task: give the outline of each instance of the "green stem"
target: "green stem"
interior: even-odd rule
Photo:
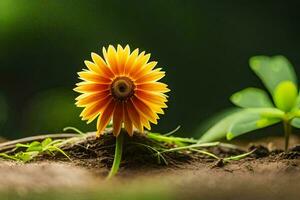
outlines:
[[[216,146],[220,144],[219,142],[213,142],[209,143],[195,144],[192,145],[177,147],[169,149],[162,151],[160,152],[162,153],[171,152],[183,150],[187,150],[204,147],[211,147]]]
[[[283,123],[284,128],[285,140],[285,152],[289,151],[288,150],[289,144],[289,138],[291,134],[291,130],[292,128],[288,120],[284,120]]]
[[[114,161],[111,169],[107,177],[107,179],[109,179],[111,178],[118,172],[121,161],[122,153],[123,146],[124,134],[121,132],[119,136],[116,139],[115,153],[114,157]]]
[[[202,150],[196,149],[191,149],[189,150],[194,151],[202,154],[207,155],[216,159],[220,159],[220,158],[212,153]]]
[[[175,137],[162,135],[154,133],[147,133],[147,137],[151,139],[153,139],[160,142],[165,142],[170,143],[174,142],[177,143],[175,142],[191,143],[193,144],[198,142],[199,141],[191,138],[187,138]]]
[[[87,135],[78,129],[74,127],[65,127],[63,130],[64,132],[70,130],[74,131],[79,134],[83,136],[85,136]]]
[[[255,149],[249,152],[246,152],[246,153],[234,156],[231,156],[223,159],[224,161],[228,162],[232,160],[238,160],[242,159],[255,152],[257,149]]]

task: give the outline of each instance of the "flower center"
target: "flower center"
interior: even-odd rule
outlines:
[[[126,100],[132,96],[133,96],[134,92],[135,85],[134,84],[128,77],[118,77],[112,82],[111,89],[111,93],[114,98],[121,101]]]

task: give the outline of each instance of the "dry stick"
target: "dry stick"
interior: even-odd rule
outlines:
[[[77,137],[79,136],[80,138],[80,135],[71,133],[64,133],[60,134],[55,134],[41,135],[28,137],[19,139],[6,142],[0,143],[0,152],[2,152],[10,149],[15,148],[16,144],[21,143],[29,143],[35,141],[41,141],[47,138],[57,139],[68,138]]]

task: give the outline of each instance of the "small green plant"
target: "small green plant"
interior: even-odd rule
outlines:
[[[16,144],[16,148],[11,152],[16,152],[11,155],[6,153],[0,153],[0,157],[1,157],[17,161],[28,162],[32,160],[39,155],[46,154],[51,155],[55,155],[56,151],[62,154],[70,160],[71,160],[67,154],[60,148],[59,147],[63,140],[52,140],[51,138],[47,138],[42,141],[43,142],[35,141],[34,141],[28,144]]]
[[[285,139],[285,150],[287,151],[289,143],[289,137],[292,131],[292,127],[300,128],[300,98],[298,90],[296,74],[290,62],[283,56],[276,56],[272,57],[264,56],[256,56],[249,59],[249,63],[251,68],[254,72],[262,81],[269,93],[261,89],[252,87],[244,89],[232,95],[230,99],[232,103],[241,108],[222,119],[204,133],[199,142],[209,142],[218,140],[225,137],[229,140],[246,133],[282,122],[284,127]]]

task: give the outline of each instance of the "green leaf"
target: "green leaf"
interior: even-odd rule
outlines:
[[[300,118],[294,118],[293,120],[292,118],[291,125],[296,128],[300,128]]]
[[[18,148],[27,148],[31,145],[28,144],[25,144],[17,143],[16,146]]]
[[[20,152],[16,154],[15,153],[15,158],[16,158],[23,161],[23,162],[27,162],[31,160],[39,154],[39,152],[37,151],[32,151],[30,152]]]
[[[252,70],[257,74],[271,94],[274,96],[274,91],[278,84],[284,81],[290,81],[297,85],[297,78],[294,70],[291,64],[288,60],[288,59],[283,56],[278,55],[280,56],[267,57],[269,56],[257,56],[250,58],[250,59],[249,63]]]
[[[283,119],[285,115],[285,112],[284,112],[277,108],[248,108],[243,110],[247,111],[249,113],[257,114],[261,116],[263,118],[278,118]]]
[[[268,95],[265,91],[258,88],[254,88],[250,87],[251,88],[247,88],[235,93],[230,97],[231,102],[236,105],[240,107],[248,108],[263,107],[274,107]]]
[[[300,108],[300,93],[299,93],[297,98],[296,107],[299,108]]]
[[[297,102],[297,98],[298,94],[297,87],[293,82],[289,81],[284,81],[279,84],[278,85],[275,89],[273,98],[274,98],[275,105],[280,109],[286,112],[287,112],[294,108]]]
[[[35,151],[42,151],[42,147],[40,142],[36,141],[35,141],[31,143],[30,144],[26,151],[28,152]]]
[[[47,138],[43,140],[41,144],[42,147],[44,148],[52,142],[52,139],[51,138]]]
[[[226,137],[227,131],[232,123],[238,118],[241,116],[242,116],[248,111],[244,110],[240,110],[224,118],[219,121],[209,129],[205,132],[199,140],[199,143],[205,142],[203,143],[217,141]]]
[[[248,113],[237,120],[233,123],[232,124],[228,131],[227,135],[226,136],[228,140],[230,140],[236,137],[249,132],[263,128],[277,123],[281,121],[281,119],[277,118],[266,118],[262,117],[260,113],[252,112],[250,112]]]
[[[289,114],[290,118],[290,119],[295,118],[300,118],[300,109],[294,108],[296,109],[292,110],[293,111],[289,113],[290,115]]]
[[[229,138],[236,133],[239,133],[243,129],[239,127],[235,128],[234,129],[233,124],[238,122],[241,120],[243,121],[246,127],[255,124],[255,128],[258,129],[267,126],[276,121],[281,121],[284,116],[284,112],[278,109],[274,108],[250,108],[246,109],[243,109],[224,118],[218,122],[207,131],[203,135],[198,142],[210,142],[217,141],[226,137],[229,131],[233,131],[233,133],[228,135]],[[251,130],[249,127],[243,131]]]
[[[38,141],[34,141],[30,143],[29,146],[29,147],[40,146],[42,144]]]
[[[193,136],[197,138],[200,138],[204,132],[205,132],[214,125],[221,120],[230,115],[237,112],[242,110],[241,108],[233,107],[232,108],[228,108],[221,111],[211,116],[200,122]]]
[[[15,157],[16,156],[11,156],[5,153],[0,153],[0,157],[2,157],[6,159],[11,159],[12,160],[19,161],[21,160]]]

